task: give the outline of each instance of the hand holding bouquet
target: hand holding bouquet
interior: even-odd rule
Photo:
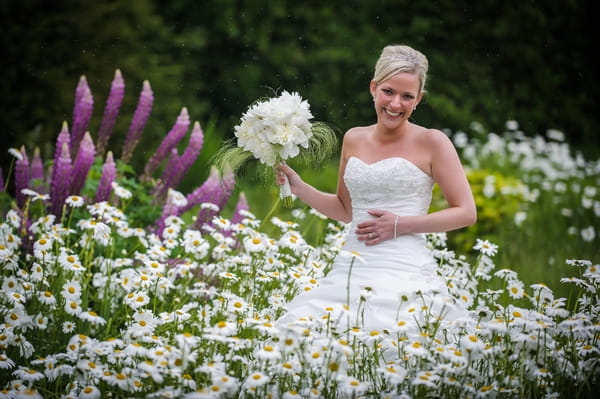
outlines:
[[[304,100],[296,93],[290,93],[284,90],[280,96],[259,101],[253,103],[243,115],[239,125],[235,126],[235,135],[237,139],[237,146],[226,148],[217,155],[217,160],[222,164],[237,169],[249,158],[253,157],[259,160],[261,164],[272,170],[277,165],[301,154],[314,162],[316,158],[325,159],[336,147],[336,137],[333,131],[323,123],[311,122],[312,116],[308,102]],[[280,188],[280,196],[286,206],[291,206],[293,201],[290,187],[286,177],[284,184]]]

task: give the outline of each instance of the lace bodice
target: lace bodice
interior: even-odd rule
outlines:
[[[401,215],[418,215],[427,213],[431,202],[433,183],[432,178],[411,162],[401,157],[387,158],[368,165],[357,157],[350,157],[347,162],[344,178],[345,183],[349,191],[355,216],[359,213],[364,213],[365,209],[385,209]]]

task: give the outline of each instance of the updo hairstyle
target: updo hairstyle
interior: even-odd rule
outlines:
[[[425,92],[425,85],[428,68],[428,61],[425,55],[418,51],[406,45],[389,45],[384,47],[376,64],[373,79],[376,84],[380,84],[394,75],[401,72],[417,73],[420,83],[419,94]]]

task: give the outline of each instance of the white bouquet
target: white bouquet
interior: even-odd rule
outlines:
[[[234,128],[238,146],[250,152],[262,163],[272,167],[281,162],[299,155],[300,147],[308,148],[310,139],[313,134],[311,130],[312,125],[310,121],[313,117],[308,102],[303,100],[297,93],[290,93],[284,90],[279,97],[269,99],[265,101],[260,101],[251,105],[241,119],[241,123]],[[286,179],[280,190],[280,196],[287,206],[291,206],[292,198],[289,183]]]
[[[324,124],[310,122],[313,117],[308,102],[302,99],[298,93],[283,91],[279,96],[258,101],[250,105],[248,109],[243,115],[239,124],[234,129],[237,140],[237,147],[226,149],[218,155],[218,160],[223,164],[236,168],[251,155],[272,170],[277,165],[299,155],[302,148],[315,155],[323,158],[335,149],[336,137],[333,131]],[[286,206],[291,206],[293,201],[289,183],[286,178],[284,183],[280,188],[280,197]]]

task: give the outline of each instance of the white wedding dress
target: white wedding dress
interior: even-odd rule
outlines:
[[[349,157],[344,175],[344,180],[351,196],[353,213],[352,221],[343,250],[345,255],[339,254],[331,271],[320,280],[317,288],[300,294],[287,305],[287,312],[278,321],[279,325],[309,318],[322,318],[326,315],[338,325],[338,331],[357,326],[372,330],[389,330],[398,324],[398,319],[411,319],[408,308],[416,306],[416,292],[436,293],[438,307],[443,307],[446,317],[458,318],[466,316],[466,311],[455,304],[453,299],[448,293],[444,279],[436,273],[434,259],[422,234],[407,234],[370,246],[358,240],[354,232],[356,224],[372,217],[366,212],[371,209],[387,210],[401,216],[426,214],[429,210],[434,182],[430,176],[408,160],[398,157],[387,158],[371,164],[366,163],[355,157]],[[360,254],[351,262],[352,256],[346,256],[349,251]]]

